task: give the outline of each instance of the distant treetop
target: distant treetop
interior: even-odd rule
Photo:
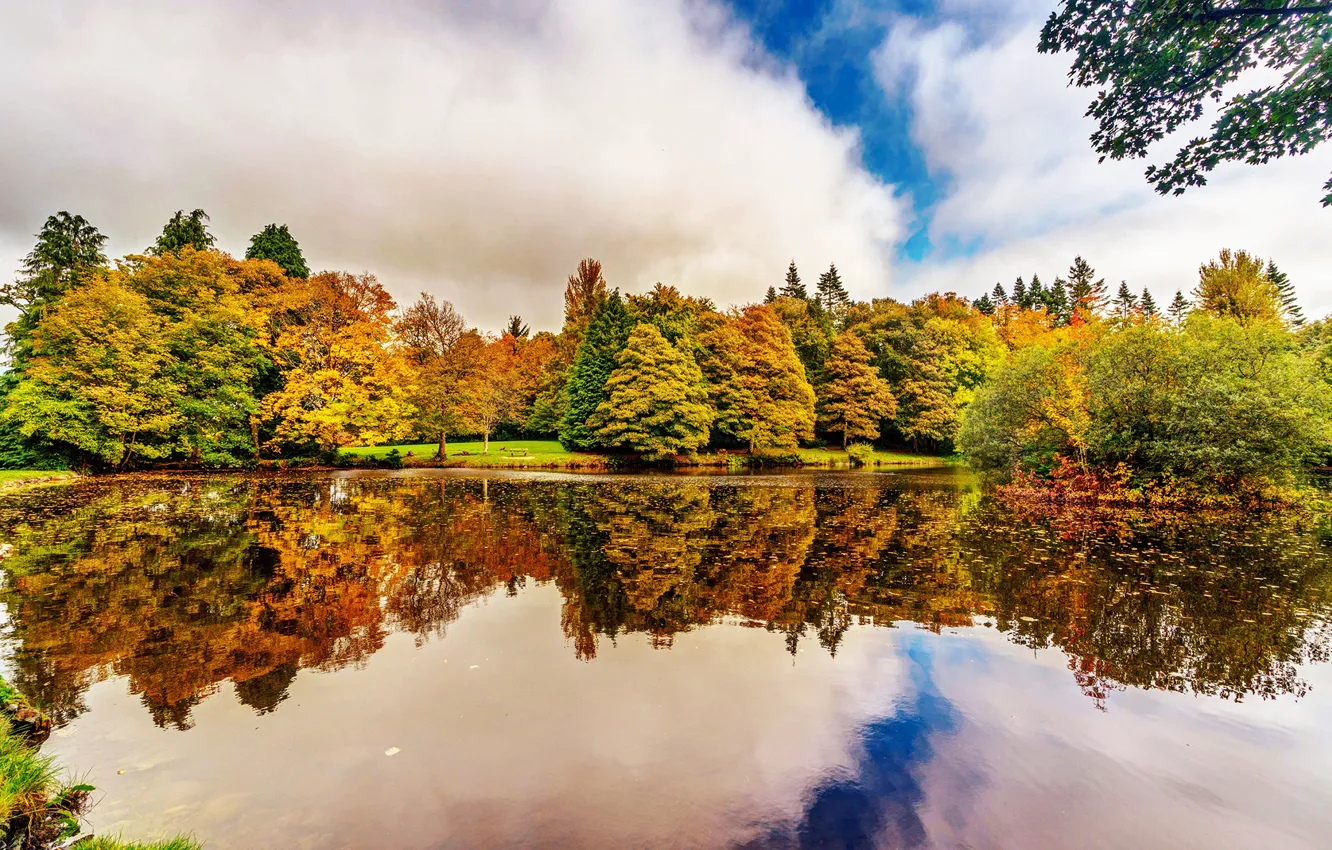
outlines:
[[[310,272],[298,243],[290,233],[287,225],[268,224],[258,233],[252,237],[245,254],[246,259],[266,259],[277,263],[289,277],[308,278]]]

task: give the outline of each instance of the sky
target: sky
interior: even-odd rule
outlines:
[[[1151,289],[1159,302],[1194,285],[1198,266],[1224,247],[1243,248],[1278,261],[1313,317],[1332,311],[1326,247],[1332,211],[1320,207],[1321,185],[1332,171],[1332,148],[1259,167],[1223,165],[1205,188],[1163,199],[1145,183],[1145,161],[1097,163],[1084,113],[1093,93],[1067,86],[1068,56],[1040,56],[1034,47],[1054,0],[494,0],[485,2],[310,0],[122,0],[113,4],[88,0],[0,1],[0,275],[16,271],[46,216],[61,209],[83,215],[105,232],[113,257],[144,250],[175,210],[206,209],[221,249],[242,255],[251,235],[270,222],[289,224],[313,268],[373,272],[404,305],[423,291],[449,300],[482,329],[496,330],[514,313],[538,328],[559,328],[564,279],[586,255],[602,260],[610,285],[640,293],[659,280],[726,306],[757,301],[794,260],[808,284],[834,262],[853,297],[910,300],[933,290],[973,296],[1037,272],[1048,283],[1080,253],[1112,283]],[[1152,152],[1157,163],[1202,127],[1190,127]]]

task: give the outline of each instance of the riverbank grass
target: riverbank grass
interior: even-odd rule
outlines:
[[[68,471],[56,470],[0,470],[0,491],[8,489],[41,485],[53,483],[63,483],[71,481],[77,477],[76,473]]]
[[[480,441],[462,441],[448,444],[448,464],[470,468],[603,468],[608,456],[604,454],[566,451],[557,440],[491,440],[488,454],[482,454],[485,445]],[[353,458],[372,460],[383,460],[396,450],[399,457],[409,464],[428,464],[436,459],[437,443],[347,448],[342,453]],[[820,467],[850,467],[854,465],[848,453],[838,448],[809,448],[779,453],[782,459],[795,458],[798,465]],[[874,449],[864,465],[871,466],[912,465],[937,465],[945,461],[940,457],[879,449]],[[728,458],[747,457],[743,451],[723,454],[699,454],[694,461],[701,466],[728,466]]]

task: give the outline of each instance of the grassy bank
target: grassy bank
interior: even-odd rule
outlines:
[[[91,803],[92,786],[73,781],[52,757],[40,754],[40,746],[49,732],[50,724],[42,714],[0,677],[0,849],[35,850],[68,846],[81,830],[80,819]],[[193,840],[179,837],[157,842],[138,843],[102,836],[87,836],[73,844],[80,850],[200,850],[201,845]]]
[[[556,440],[491,440],[489,454],[483,454],[484,446],[480,441],[448,443],[448,465],[466,468],[536,468],[601,469],[607,466],[608,455],[566,451]],[[395,450],[407,465],[431,465],[436,463],[437,444],[407,444],[394,446],[363,447],[344,449],[342,454],[355,458],[385,460]],[[853,465],[847,453],[838,448],[810,448],[794,451],[773,453],[769,466],[849,467]],[[943,462],[940,457],[876,449],[865,463],[870,466],[912,465],[931,465]],[[693,462],[700,466],[732,467],[736,459],[748,458],[747,452],[698,454]]]
[[[53,483],[68,482],[77,477],[77,473],[55,470],[0,470],[0,491],[22,487]]]

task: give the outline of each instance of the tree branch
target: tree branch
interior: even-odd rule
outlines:
[[[1229,9],[1215,9],[1204,13],[1201,17],[1206,20],[1218,21],[1241,17],[1288,17],[1306,14],[1315,14],[1332,12],[1332,3],[1313,6],[1293,6],[1276,8],[1260,7],[1244,7]]]

